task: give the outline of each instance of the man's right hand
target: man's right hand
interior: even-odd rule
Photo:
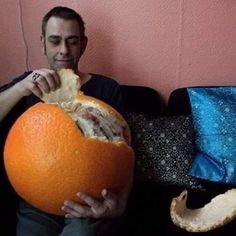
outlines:
[[[37,97],[41,97],[43,96],[43,92],[48,93],[52,91],[54,91],[60,87],[61,83],[60,84],[60,79],[58,75],[54,70],[46,69],[37,69],[39,70],[35,70],[24,79],[17,83],[13,86],[0,93],[0,123],[9,112],[19,101],[21,99],[25,96],[28,96],[32,94],[36,95]]]
[[[57,73],[53,70],[42,68],[44,69],[39,69],[35,70],[30,74],[23,80],[14,85],[15,88],[22,97],[27,96],[33,93],[35,95],[38,97],[42,97],[43,96],[43,92],[48,93],[52,91],[54,91],[60,87],[60,78]]]

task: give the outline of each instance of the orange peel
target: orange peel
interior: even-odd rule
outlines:
[[[230,189],[224,193],[220,194],[213,198],[212,198],[210,202],[206,204],[201,208],[191,209],[186,206],[188,194],[187,190],[183,191],[178,197],[173,198],[171,204],[170,208],[170,212],[171,218],[174,224],[187,231],[192,232],[205,232],[221,227],[226,224],[233,220],[236,216],[236,189]]]

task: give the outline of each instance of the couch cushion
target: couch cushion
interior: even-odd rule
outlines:
[[[190,174],[196,177],[211,181],[232,184],[236,185],[236,145],[235,141],[236,133],[236,87],[215,87],[210,88],[188,88],[188,92],[191,104],[193,121],[196,137],[196,144],[197,152],[191,170]]]
[[[124,101],[124,107],[125,111],[152,115],[155,116],[160,116],[161,114],[161,101],[159,93],[154,89],[149,87],[142,86],[126,85],[121,85],[122,96]]]
[[[189,168],[194,154],[193,129],[190,116],[155,117],[148,116],[143,114],[126,113],[126,118],[130,126],[132,134],[132,143],[136,156],[136,170],[135,175],[138,180],[150,181],[154,181],[160,184],[169,185],[177,185],[195,189],[204,189],[204,188],[200,181],[188,175]]]
[[[187,87],[182,87],[184,88],[179,88],[172,91],[169,97],[168,101],[167,110],[167,114],[170,115],[174,116],[179,115],[190,115],[191,113],[191,106],[187,89],[189,88]],[[221,86],[193,86],[195,87],[190,87],[193,88],[216,88]]]
[[[168,100],[167,111],[168,114],[173,116],[180,115],[190,115],[191,113],[191,108],[188,95],[187,88],[178,88],[171,92],[170,96]]]

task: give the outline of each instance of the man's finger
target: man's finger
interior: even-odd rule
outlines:
[[[43,73],[45,73],[45,75],[50,76],[51,79],[49,80],[53,83],[52,86],[55,86],[55,89],[59,88],[61,85],[61,81],[59,76],[56,71],[48,69],[42,69]]]
[[[103,189],[102,191],[102,195],[105,201],[104,202],[110,209],[115,207],[117,204],[118,199],[116,195],[106,189]]]
[[[102,195],[105,200],[117,200],[117,196],[111,192],[106,189],[103,189],[102,191]]]
[[[63,207],[62,205],[62,210],[66,212],[67,213],[76,217],[87,217],[91,216],[91,209],[89,207],[80,205],[79,203],[75,203],[71,201],[65,201]]]
[[[76,194],[78,195],[77,196],[88,205],[93,208],[96,209],[100,207],[101,207],[102,203],[89,195],[85,193],[80,192]]]
[[[41,70],[37,70],[33,72],[36,73],[40,75],[37,79],[36,81],[45,92],[48,93],[51,91],[55,91],[57,88],[58,87],[57,82],[55,79],[53,74],[48,72],[49,71]]]
[[[32,83],[34,84],[29,86],[32,86],[30,87],[30,91],[36,96],[38,97],[42,97],[43,95],[42,91],[40,89],[36,83]]]
[[[66,206],[63,206],[61,209],[65,212],[66,212],[65,218],[66,217],[67,218],[71,218],[75,217],[79,218],[82,217],[80,213],[76,211],[75,211],[72,209]]]

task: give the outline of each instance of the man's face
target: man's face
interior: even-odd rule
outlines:
[[[63,68],[67,68],[72,69],[76,72],[78,71],[78,62],[86,47],[87,41],[87,37],[81,39],[79,23],[75,20],[67,20],[55,17],[52,17],[48,20],[45,31],[45,37],[42,36],[43,48],[45,56],[46,55],[51,69],[56,70]]]

